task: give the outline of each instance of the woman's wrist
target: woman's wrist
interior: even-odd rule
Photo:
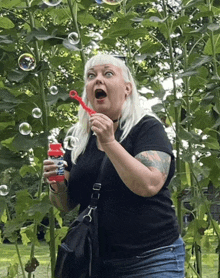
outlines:
[[[67,187],[65,183],[64,182],[60,183],[62,182],[54,182],[56,181],[53,182],[50,184],[49,185],[50,192],[54,194],[61,194],[67,192]]]

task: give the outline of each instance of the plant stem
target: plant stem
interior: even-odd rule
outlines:
[[[81,35],[78,24],[77,17],[78,5],[76,1],[75,0],[73,4],[72,1],[73,0],[67,0],[70,11],[73,22],[74,28],[76,31],[79,37],[79,43],[81,59],[83,63],[83,68],[84,68],[86,61],[85,55],[83,49],[83,44]]]
[[[210,36],[212,51],[213,60],[214,68],[214,76],[217,76],[220,80],[220,76],[219,78],[218,74],[217,66],[216,53],[214,41],[214,34],[212,30],[210,30]],[[208,5],[209,11],[212,11],[212,5],[210,0],[208,0]],[[209,16],[209,22],[212,23],[213,23],[213,17],[211,16]]]
[[[176,84],[175,69],[173,53],[173,48],[172,44],[171,31],[168,20],[166,20],[167,33],[168,39],[169,53],[171,73],[173,86],[173,89],[174,103],[177,99],[177,93]],[[179,135],[178,137],[179,131],[179,111],[177,107],[174,107],[174,113],[176,129],[176,136],[175,140],[176,142],[175,146],[176,152],[176,171],[177,175],[180,175],[181,171],[180,156],[180,148]],[[183,231],[183,226],[182,205],[182,186],[180,183],[179,187],[179,191],[180,193],[177,199],[177,215],[180,231],[181,234]],[[167,18],[167,11],[166,7],[165,0],[162,1],[162,2],[164,14],[164,18]]]
[[[18,255],[19,263],[21,267],[23,278],[26,278],[25,272],[23,266],[20,253],[17,242],[16,240],[15,244],[17,255]]]
[[[20,253],[17,242],[17,239],[15,242],[15,246],[17,254],[19,261],[20,266],[22,271],[22,274],[23,278],[27,278],[26,277],[23,265],[21,258]],[[7,217],[10,221],[11,219],[10,215],[9,210],[6,202],[6,211]]]
[[[39,72],[38,79],[39,89],[40,87],[39,93],[41,97],[41,107],[42,113],[43,129],[45,133],[48,131],[48,110],[47,106],[46,97],[44,89],[44,79],[42,73],[43,72]],[[28,8],[28,12],[30,21],[31,30],[34,30],[35,26],[34,18],[30,8],[31,8],[31,2],[30,0],[26,0],[26,4]],[[38,65],[40,62],[40,55],[39,46],[37,41],[35,38],[34,42],[34,46],[35,58]],[[31,246],[30,260],[31,262],[34,256],[35,246],[35,245],[33,242]],[[38,197],[39,199],[42,191],[42,181],[41,181],[38,187]],[[37,231],[37,221],[34,221],[34,232],[36,235]],[[55,260],[55,256],[56,256],[55,252],[50,254],[51,256],[51,262]],[[47,149],[47,145],[45,145],[45,157],[46,155]],[[28,273],[28,278],[31,278],[31,273]],[[50,226],[50,230],[55,228]],[[52,266],[51,264],[51,268],[52,270]],[[42,176],[42,171],[41,174]]]

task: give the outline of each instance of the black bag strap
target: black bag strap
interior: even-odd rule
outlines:
[[[100,191],[102,186],[101,182],[104,170],[104,167],[106,162],[108,158],[106,154],[105,154],[102,161],[99,172],[98,177],[95,184],[93,186],[93,190],[91,195],[91,199],[89,207],[93,208],[96,207],[97,207],[98,201],[100,197]],[[115,135],[115,139],[118,141],[120,136],[120,130],[119,127],[116,131]]]

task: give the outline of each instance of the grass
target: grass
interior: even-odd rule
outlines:
[[[39,278],[49,278],[51,277],[50,262],[50,258],[49,249],[48,245],[44,242],[42,242],[40,246],[36,246],[35,249],[35,256],[39,262],[39,265],[34,272],[34,277],[32,274],[32,277]],[[12,263],[12,265],[17,262],[18,264],[18,259],[16,249],[14,244],[0,244],[0,277],[2,278],[6,276],[7,274],[7,269]],[[25,268],[25,264],[28,262],[30,255],[30,245],[26,246],[19,244],[19,250],[22,260],[23,265]],[[16,278],[23,278],[20,266],[19,267],[19,272]],[[28,274],[25,270],[26,277],[28,277]]]
[[[43,241],[40,246],[35,246],[35,256],[40,264],[33,273],[32,278],[51,278],[50,265],[50,258],[49,249],[48,245]],[[0,278],[7,277],[7,269],[11,263],[12,265],[18,261],[15,245],[13,244],[0,244]],[[211,251],[204,251],[202,255],[203,267],[203,271],[202,269],[203,274],[202,278],[217,278],[218,264],[218,255],[214,252],[215,248],[211,248]],[[30,253],[30,245],[26,246],[19,244],[19,250],[22,260],[23,265],[25,265],[29,259]],[[16,278],[23,278],[20,266],[19,267],[19,272]],[[198,277],[190,272],[191,274],[187,277],[193,278]],[[28,276],[27,272],[25,272],[27,278]],[[214,242],[211,243],[214,244]]]

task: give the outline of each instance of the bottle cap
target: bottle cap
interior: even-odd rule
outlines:
[[[60,143],[52,143],[51,145],[50,143],[50,148],[54,150],[60,149],[62,146]]]

